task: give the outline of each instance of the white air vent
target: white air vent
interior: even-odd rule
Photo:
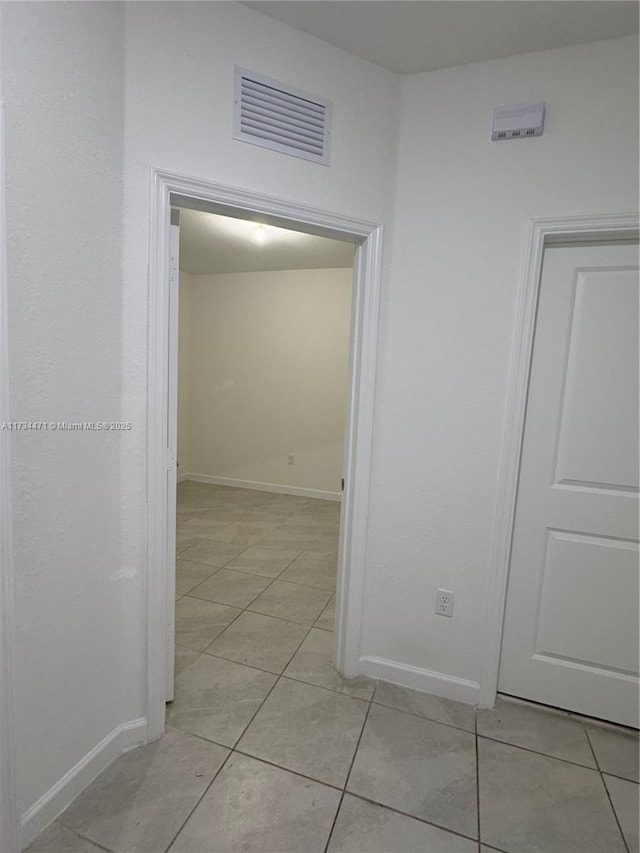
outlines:
[[[234,138],[270,149],[325,165],[329,165],[331,105],[328,101],[241,68],[235,68],[234,117]]]

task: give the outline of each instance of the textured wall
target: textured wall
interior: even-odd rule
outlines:
[[[123,101],[123,8],[118,4],[2,3],[3,43],[3,96],[6,100],[8,257],[12,417],[19,421],[108,421],[121,419],[121,300]],[[120,539],[120,450],[126,437],[113,432],[19,431],[12,436],[16,612],[16,694],[18,798],[21,814],[120,722],[142,714],[141,672],[130,672],[126,650],[132,639],[128,617],[129,602],[138,595],[139,578],[131,577],[124,564]]]
[[[479,675],[485,596],[520,261],[530,216],[628,211],[638,207],[638,40],[632,38],[522,56],[404,78],[391,273],[383,292],[368,567],[369,577],[363,646],[367,654],[476,682]],[[546,100],[547,118],[544,135],[538,139],[491,143],[491,116],[495,105]],[[434,595],[439,586],[457,592],[455,617],[447,619],[434,615]]]
[[[392,205],[398,82],[393,75],[237,3],[126,3],[126,83],[123,341],[122,408],[134,423],[146,422],[149,177],[150,167],[192,175],[380,222],[388,222]],[[333,106],[332,162],[329,168],[232,140],[233,76],[235,63],[331,99]],[[147,571],[145,530],[146,450],[144,433],[134,433],[121,464],[121,506],[124,554],[142,576]],[[138,639],[130,650],[129,662],[144,667],[146,643],[146,601],[142,594],[130,602],[137,616]]]

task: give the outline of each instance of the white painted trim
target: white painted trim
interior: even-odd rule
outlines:
[[[509,386],[503,434],[502,456],[500,465],[494,528],[486,591],[484,634],[481,648],[480,707],[493,707],[497,690],[508,577],[526,407],[543,253],[545,246],[584,240],[607,240],[637,237],[640,222],[637,212],[605,215],[584,215],[557,217],[534,217],[530,221],[522,262],[512,348]]]
[[[13,656],[14,594],[11,498],[10,444],[11,432],[0,430],[0,850],[9,853],[18,850],[18,829],[15,774],[14,689],[12,660]],[[8,347],[8,302],[6,210],[5,192],[6,184],[5,161],[4,102],[0,102],[0,422],[10,422]]]
[[[119,725],[94,747],[24,813],[21,820],[22,830],[21,844],[24,848],[45,828],[111,763],[123,752],[146,742],[147,724],[146,719],[140,718]]]
[[[187,473],[178,478],[178,482],[189,481],[214,484],[238,488],[299,496],[334,501],[341,501],[343,495],[339,492],[329,491],[283,484],[278,484],[244,480],[211,475],[204,475],[192,473]]]
[[[254,217],[265,223],[356,243],[350,367],[350,389],[345,440],[345,484],[339,552],[335,663],[346,676],[357,674],[360,666],[360,644],[374,403],[382,233],[380,225],[257,193],[152,169],[150,185],[150,254],[147,417],[147,552],[148,556],[147,713],[149,738],[156,738],[164,731],[164,640],[166,608],[174,604],[166,600],[167,538],[166,462],[168,363],[168,272],[170,205],[185,206],[243,218]]]
[[[381,658],[365,656],[360,661],[362,673],[367,676],[426,693],[472,705],[477,705],[480,686],[478,682],[459,678],[443,673],[424,669]]]

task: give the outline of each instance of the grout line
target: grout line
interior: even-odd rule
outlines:
[[[262,668],[252,664],[225,657],[210,650],[211,646],[223,635],[230,626],[230,624],[212,642],[203,653],[214,658],[249,668],[277,677],[278,679],[284,675],[284,670],[291,662],[297,653],[312,628],[305,625],[299,625],[299,627],[307,629],[302,639],[296,647],[295,651],[291,655],[282,671],[276,672]],[[261,614],[253,614],[253,611],[248,611],[244,610],[234,619],[234,623],[245,611],[254,615],[263,615]],[[287,620],[279,620],[291,625],[298,625],[298,623],[294,623]],[[289,679],[293,681],[298,679]]]
[[[373,703],[379,706],[408,715],[413,717],[442,725],[469,734],[474,734],[475,729],[464,728],[462,726],[449,723],[411,711],[384,703],[376,700],[374,693]],[[388,684],[392,684],[391,682],[387,682],[382,679],[377,679],[378,682],[382,682]],[[466,706],[470,708],[474,706]]]
[[[350,777],[361,742],[362,738],[369,716],[371,710],[372,702],[369,700],[367,709],[363,721],[358,739],[348,770],[343,787],[343,791],[346,792]]]
[[[111,849],[87,836],[61,823],[60,824],[57,819],[52,823],[57,823],[61,827],[65,829],[73,832],[76,836],[84,841],[87,841],[91,844],[108,853],[114,853]]]
[[[342,790],[339,800],[338,805],[332,822],[330,828],[325,845],[323,849],[324,853],[328,853],[329,848],[333,835],[336,824],[341,810],[345,795],[345,791]]]
[[[477,737],[493,742],[524,751],[535,755],[539,755],[550,759],[595,772],[599,772],[598,767],[594,767],[574,761],[545,753],[534,749],[505,741],[500,740],[495,737],[491,737],[483,734],[478,734]]]
[[[377,801],[356,792],[349,790],[344,793],[371,804],[376,805],[402,816],[410,818],[424,824],[441,830],[452,835],[474,842],[479,841],[475,837],[467,835],[443,825],[397,808],[382,802]]]
[[[234,751],[230,750],[211,780],[206,786],[203,792],[194,805],[180,826],[178,830],[172,838],[168,846],[164,848],[165,853],[167,853],[170,849],[199,805],[226,765]]]
[[[371,699],[369,699],[367,709],[363,721],[358,739],[348,769],[345,779],[339,803],[334,816],[324,849],[324,853],[327,853],[334,831],[338,816],[342,807],[348,783],[356,758],[372,705]]]
[[[591,740],[587,726],[583,724],[584,729],[600,776],[601,781],[611,808],[615,821],[620,833],[624,847],[627,853],[631,853],[630,849],[628,845],[608,788],[604,775],[597,757],[595,749]]]
[[[326,781],[318,779],[317,777],[310,776],[299,771],[285,766],[238,748],[234,747],[232,753],[243,756],[281,770],[306,780],[323,786],[340,793],[344,793],[342,788]],[[270,851],[265,851],[265,853],[270,853]]]
[[[295,677],[291,675],[287,674],[285,669],[281,676],[287,680],[324,690],[352,699],[354,699],[368,703],[371,703],[371,698],[365,698],[360,696],[356,696],[344,691],[323,685],[317,684],[316,682],[306,681],[299,677]],[[358,676],[355,678],[360,678],[364,676]],[[345,681],[349,681],[351,679],[344,679]]]

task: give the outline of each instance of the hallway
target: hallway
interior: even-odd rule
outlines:
[[[491,712],[369,679],[343,680],[331,666],[334,591],[339,505],[330,502],[190,482],[179,485],[178,525],[176,695],[168,710],[167,731],[161,740],[125,754],[115,761],[29,849],[29,853],[165,853],[457,853],[499,850],[509,853],[635,853],[638,848],[638,739],[635,733],[503,698]]]

